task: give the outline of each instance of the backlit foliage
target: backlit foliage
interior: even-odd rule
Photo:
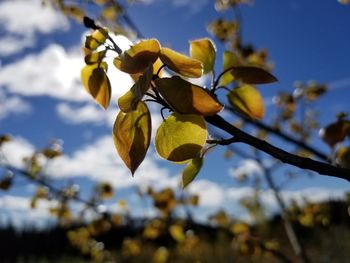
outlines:
[[[95,30],[86,38],[85,45],[86,56],[84,61],[88,64],[82,69],[82,80],[87,91],[104,108],[108,107],[111,92],[107,74],[107,67],[104,61],[106,50],[113,50],[119,55],[114,58],[114,67],[128,74],[135,80],[135,84],[122,96],[117,100],[120,110],[113,129],[113,136],[116,148],[121,158],[133,174],[144,159],[149,145],[151,133],[151,115],[148,109],[147,103],[154,102],[161,106],[161,113],[165,108],[171,113],[158,128],[155,138],[155,147],[159,155],[167,160],[175,162],[188,162],[192,159],[203,161],[203,157],[206,152],[207,129],[205,117],[214,115],[220,112],[224,106],[218,99],[216,94],[221,80],[226,74],[232,77],[224,84],[229,84],[234,81],[238,86],[230,91],[228,96],[229,102],[237,111],[257,119],[263,118],[264,110],[264,103],[258,90],[249,84],[262,84],[275,82],[276,78],[263,68],[243,62],[238,63],[230,62],[224,62],[223,72],[213,82],[209,88],[199,86],[192,83],[185,78],[197,78],[210,73],[215,77],[213,72],[216,58],[216,49],[212,41],[207,38],[198,39],[190,42],[190,56],[185,55],[166,47],[162,47],[156,39],[148,39],[137,42],[127,50],[122,52],[117,45],[109,35],[107,29],[97,26],[92,20],[85,18],[84,23]],[[190,166],[185,169],[185,185],[189,184],[199,171],[201,165],[195,164],[195,170]],[[161,72],[163,68],[168,69],[172,77],[162,77]]]

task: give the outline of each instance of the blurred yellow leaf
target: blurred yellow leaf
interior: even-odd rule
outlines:
[[[203,72],[203,66],[201,62],[199,60],[191,58],[175,51],[169,48],[162,48],[160,52],[160,58],[163,63],[170,69],[175,72],[183,76],[193,78],[198,78],[202,76]]]
[[[264,115],[265,108],[263,99],[259,91],[254,87],[250,85],[245,85],[234,88],[227,95],[228,99],[233,108],[238,112],[247,116],[254,119],[263,119]]]
[[[171,78],[163,78],[155,80],[156,87],[159,92],[168,103],[176,112],[184,114],[196,114],[204,116],[208,116],[213,115],[217,113],[222,110],[223,106],[218,102],[214,96],[210,94],[207,90],[201,87],[184,80],[180,76],[175,76]]]
[[[149,111],[145,103],[141,101],[137,104],[136,110],[125,113],[121,111],[119,113],[114,124],[113,133],[113,137],[115,145],[119,155],[131,172],[133,174],[142,162],[145,156],[148,149],[150,143],[151,129],[151,119]]]
[[[85,15],[85,11],[77,6],[69,6],[67,5],[63,7],[62,10],[64,14],[73,18],[80,22],[82,22]]]
[[[86,65],[82,70],[81,74],[82,82],[87,92],[95,99],[97,103],[105,109],[107,109],[110,103],[111,89],[110,83],[105,71],[102,67],[98,67],[98,63],[93,65]]]
[[[204,119],[202,116],[194,115],[185,115],[177,113],[172,113],[161,125],[157,131],[155,139],[155,146],[159,155],[165,159],[175,162],[184,162],[196,157],[206,143],[207,133],[206,124]]]
[[[223,72],[234,66],[238,66],[242,64],[243,63],[241,57],[240,59],[239,55],[233,52],[229,51],[225,51],[223,54]],[[225,86],[232,82],[234,80],[234,76],[232,75],[230,71],[228,71],[222,75],[219,85],[221,86]]]
[[[249,233],[250,229],[249,225],[245,223],[241,222],[237,223],[233,224],[233,225],[231,229],[232,233],[236,235],[238,235],[242,234]]]
[[[187,187],[195,178],[199,172],[203,164],[204,158],[202,157],[196,157],[189,162],[185,168],[182,173],[182,184],[183,188]]]
[[[322,139],[324,141],[331,147],[332,147],[338,143],[343,141],[348,134],[349,137],[350,131],[350,122],[345,120],[339,120],[319,130],[319,135]]]
[[[169,227],[169,231],[171,236],[175,241],[179,243],[183,243],[184,242],[186,238],[183,227],[182,226],[177,224],[174,224]]]
[[[270,83],[278,81],[277,80],[272,74],[265,70],[261,68],[252,66],[234,66],[231,72],[234,77],[234,79],[237,79],[247,84],[265,84]]]
[[[206,38],[201,38],[203,39],[193,40],[195,41],[190,41],[190,56],[195,59],[199,60],[203,65],[203,74],[206,74],[210,72],[213,68],[215,63],[216,55],[216,49],[214,44],[210,39]]]
[[[168,249],[165,247],[159,247],[155,252],[153,256],[153,261],[151,262],[158,263],[166,263],[168,261],[169,255]]]
[[[152,80],[153,74],[153,68],[150,64],[144,73],[144,74],[140,76],[138,81],[134,84],[130,90],[126,92],[123,96],[118,99],[118,104],[120,108],[120,110],[126,113],[136,109],[136,107],[138,103],[142,98],[149,88]]]
[[[140,73],[145,71],[148,66],[156,61],[159,56],[160,46],[159,42],[155,39],[150,39],[148,40],[143,40],[133,46],[129,49],[125,51],[118,57],[114,58],[114,65],[120,70],[127,73],[132,74]]]

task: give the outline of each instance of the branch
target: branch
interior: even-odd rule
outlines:
[[[296,139],[289,135],[281,131],[280,129],[272,127],[257,120],[254,120],[246,116],[239,114],[230,107],[225,107],[225,109],[227,109],[244,120],[244,121],[249,123],[257,127],[273,134],[283,139],[288,142],[292,143],[308,151],[316,156],[322,160],[327,161],[328,161],[328,156],[325,154],[309,145],[302,140],[300,140]]]
[[[312,159],[298,156],[285,151],[270,144],[253,136],[248,134],[232,125],[218,115],[210,116],[205,118],[207,122],[216,127],[220,129],[225,131],[235,137],[235,141],[245,143],[268,154],[281,161],[303,169],[308,169],[316,172],[322,175],[324,175],[341,178],[350,182],[350,169],[341,168],[325,163],[313,160]]]
[[[38,184],[46,187],[55,195],[61,197],[65,195],[64,191],[60,189],[55,187],[51,184],[47,182],[46,181],[36,177],[33,177],[30,173],[23,169],[17,168],[11,165],[4,164],[3,167],[8,170],[14,172],[12,173],[18,174],[24,177],[33,181]],[[72,199],[78,202],[85,204],[86,206],[91,208],[98,213],[98,204],[95,203],[81,198],[78,196],[73,196],[69,198]]]

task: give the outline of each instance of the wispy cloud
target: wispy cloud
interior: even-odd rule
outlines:
[[[30,113],[32,109],[31,105],[20,97],[18,96],[8,96],[1,92],[0,93],[0,120],[8,117],[14,114],[15,115],[22,114],[26,114]]]
[[[3,56],[10,55],[20,51],[26,47],[32,46],[36,43],[35,34],[38,33],[47,34],[59,30],[67,30],[69,26],[68,20],[61,14],[49,5],[43,7],[40,0],[8,0],[6,1],[1,1],[0,6],[0,28],[5,31],[5,37],[0,42],[0,54]]]

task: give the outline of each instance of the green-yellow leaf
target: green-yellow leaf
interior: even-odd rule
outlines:
[[[125,51],[118,57],[114,58],[114,65],[120,70],[127,73],[132,74],[140,73],[145,71],[148,66],[156,61],[159,56],[160,46],[159,42],[155,39],[150,39],[148,40],[143,40],[133,46],[129,49]]]
[[[97,103],[105,109],[107,109],[110,103],[111,89],[110,83],[108,78],[103,67],[99,67],[95,64],[93,65],[86,65],[82,70],[81,74],[82,82],[87,92],[95,99]]]
[[[260,93],[254,86],[248,85],[244,85],[235,88],[228,93],[227,96],[230,103],[235,110],[244,115],[254,119],[262,119],[264,116],[265,108],[263,99]]]
[[[196,157],[206,143],[207,133],[206,124],[204,118],[198,115],[185,115],[177,113],[173,113],[161,124],[157,131],[155,139],[155,146],[158,153],[164,159],[175,162],[185,162]]]
[[[86,48],[90,50],[94,50],[96,49],[105,42],[108,36],[108,32],[107,29],[102,28],[95,30],[92,34],[92,35],[86,37],[85,45],[85,49]]]
[[[151,117],[148,108],[144,102],[140,101],[137,106],[136,110],[126,113],[120,111],[118,115],[114,124],[113,131],[113,137],[115,145],[119,155],[133,175],[144,159],[148,149],[150,143],[151,129]]]
[[[203,66],[201,62],[199,60],[191,58],[175,51],[169,48],[162,48],[160,52],[160,58],[163,63],[167,65],[168,68],[177,73],[183,76],[193,78],[197,78],[202,76],[203,72]]]
[[[176,112],[184,114],[196,114],[204,116],[208,116],[213,115],[217,113],[222,110],[223,106],[219,103],[213,95],[205,89],[201,87],[184,80],[180,76],[175,76],[171,78],[163,78],[155,80],[156,87],[159,92],[168,103]]]
[[[234,66],[231,72],[234,78],[239,80],[247,84],[265,84],[275,82],[277,81],[277,78],[267,71],[261,68],[253,66]]]
[[[149,88],[153,75],[153,69],[152,65],[149,65],[149,66],[146,70],[142,76],[140,76],[138,81],[134,84],[130,90],[126,92],[123,96],[118,99],[118,104],[121,110],[125,113],[135,110],[138,103],[142,98]]]
[[[213,68],[215,63],[216,55],[216,49],[214,44],[211,40],[207,38],[205,38],[196,40],[190,42],[190,56],[195,59],[199,60],[203,65],[203,74],[206,74],[210,72]]]
[[[183,188],[187,187],[195,178],[200,171],[204,161],[203,157],[198,156],[190,161],[185,168],[182,173],[182,184]]]
[[[235,53],[230,51],[225,51],[223,55],[223,72],[227,70],[228,70],[227,72],[223,74],[220,80],[220,86],[225,86],[232,82],[234,80],[234,76],[231,73],[228,69],[234,66],[238,66],[242,64],[242,61],[238,54]]]
[[[100,63],[105,56],[106,52],[106,50],[102,50],[102,51],[90,53],[91,54],[86,55],[84,59],[86,64],[89,65],[91,65],[96,63]]]

